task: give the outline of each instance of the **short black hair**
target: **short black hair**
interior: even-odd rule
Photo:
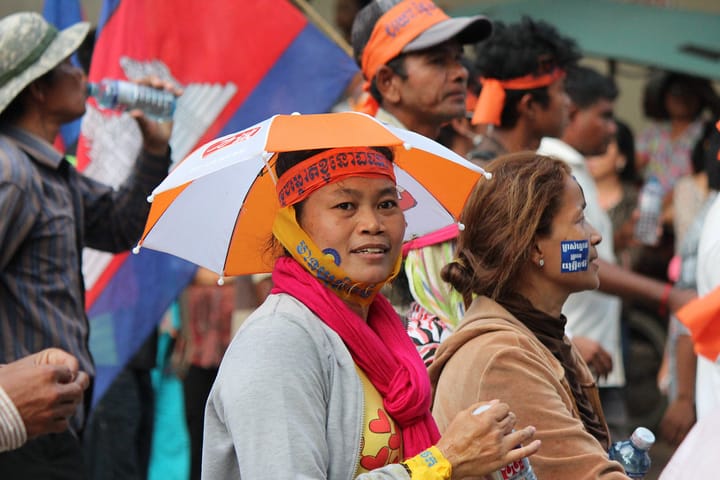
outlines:
[[[618,95],[618,89],[613,79],[589,67],[578,65],[567,69],[567,74],[565,80],[565,89],[568,95],[574,104],[581,109],[587,108],[602,100],[614,101]]]
[[[559,33],[551,24],[525,16],[518,23],[508,24],[499,21],[495,21],[492,37],[475,45],[475,69],[480,77],[484,77],[505,80],[521,77],[531,74],[543,73],[555,67],[565,69],[577,62],[581,56],[579,48],[574,40]],[[506,127],[513,127],[518,119],[517,104],[525,94],[530,93],[533,99],[546,108],[549,98],[546,87],[526,90],[507,90],[505,103],[501,116],[501,126]]]
[[[493,33],[491,37],[475,45],[476,56],[475,65],[476,69],[481,76],[503,80],[520,77],[535,73],[543,73],[548,65],[563,68],[576,63],[580,59],[581,55],[579,48],[572,38],[561,35],[554,26],[541,20],[535,20],[526,16],[516,23],[508,24],[498,21],[494,22]]]

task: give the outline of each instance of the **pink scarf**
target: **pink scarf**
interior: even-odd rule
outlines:
[[[274,285],[272,293],[286,293],[298,299],[341,337],[356,363],[365,373],[383,398],[384,407],[399,425],[402,432],[404,458],[411,457],[435,444],[441,436],[430,412],[431,396],[429,377],[420,357],[396,313],[387,299],[381,295],[377,295],[370,307],[367,324],[336,295],[324,286],[292,258],[282,257],[276,262],[272,277]]]

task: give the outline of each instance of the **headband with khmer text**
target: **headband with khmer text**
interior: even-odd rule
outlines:
[[[276,187],[279,202],[282,207],[295,204],[303,200],[314,191],[328,184],[336,182],[344,178],[355,176],[369,177],[380,176],[385,176],[396,182],[393,165],[383,154],[373,149],[364,147],[346,147],[326,150],[304,160],[283,173],[278,180]]]

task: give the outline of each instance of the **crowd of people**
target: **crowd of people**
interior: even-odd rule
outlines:
[[[451,18],[430,0],[339,1],[337,21],[359,67],[362,93],[339,103],[440,142],[490,174],[478,181],[456,225],[402,245],[406,222],[398,198],[393,149],[372,144],[277,154],[271,167],[279,188],[302,170],[341,154],[374,157],[373,164],[341,166],[280,205],[269,243],[278,253],[272,274],[229,278],[220,286],[214,274],[201,267],[179,300],[183,323],[173,357],[184,387],[185,427],[190,434],[190,479],[285,478],[478,478],[528,457],[538,479],[627,479],[623,466],[607,457],[611,442],[629,437],[632,427],[626,392],[632,315],[641,309],[668,332],[662,367],[654,375],[669,404],[654,427],[671,448],[682,444],[697,422],[712,421],[720,401],[720,371],[715,360],[699,355],[683,309],[718,293],[720,164],[720,100],[709,80],[674,72],[660,72],[648,80],[643,105],[648,126],[637,134],[613,113],[620,91],[612,78],[584,64],[578,44],[546,22],[527,18],[508,24],[480,16]],[[81,248],[118,252],[130,249],[141,235],[149,208],[145,198],[169,171],[172,122],[158,122],[132,110],[144,140],[132,174],[116,189],[79,173],[53,145],[61,126],[85,114],[86,74],[69,60],[89,33],[85,21],[58,31],[36,13],[22,12],[0,19],[0,428],[0,478],[147,478],[152,420],[144,414],[153,402],[148,372],[154,363],[156,339],[153,335],[109,388],[106,399],[90,411],[94,366],[89,347]],[[643,185],[652,181],[662,185],[664,200],[657,245],[643,245],[634,236]],[[319,255],[316,263],[353,281],[347,288],[334,288],[297,254],[300,243],[315,251],[333,250],[335,256]],[[173,84],[148,77],[140,82],[181,95]]]

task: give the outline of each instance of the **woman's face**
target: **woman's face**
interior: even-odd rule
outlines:
[[[564,294],[599,288],[597,253],[596,245],[601,241],[601,236],[595,228],[587,222],[584,215],[585,201],[583,193],[576,180],[567,175],[560,207],[552,223],[552,230],[548,237],[539,239],[537,243],[545,265],[539,269],[547,284],[542,286]]]
[[[305,200],[298,223],[324,253],[331,251],[339,265],[351,279],[357,282],[377,283],[385,281],[391,273],[401,252],[401,247],[405,229],[405,217],[398,203],[398,195],[395,183],[387,177],[352,177],[341,181],[324,186],[313,193]]]
[[[690,86],[679,83],[674,83],[669,86],[665,95],[665,106],[670,118],[689,119],[694,119],[700,112],[700,100],[697,94],[691,90]]]
[[[592,176],[596,181],[610,177],[619,176],[619,172],[624,168],[626,161],[625,156],[620,153],[618,147],[617,143],[614,139],[608,146],[607,150],[603,155],[591,156],[586,157],[586,165]]]

